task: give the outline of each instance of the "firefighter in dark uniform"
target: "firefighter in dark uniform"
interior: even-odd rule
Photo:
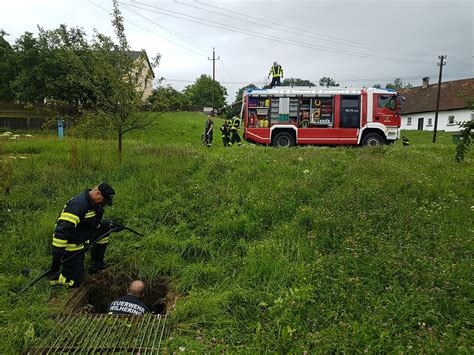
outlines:
[[[230,138],[230,129],[229,122],[231,121],[226,119],[220,127],[221,134],[224,147],[228,147],[229,146]]]
[[[149,309],[142,300],[145,292],[145,286],[144,282],[139,280],[134,280],[127,290],[127,295],[124,296],[112,301],[108,308],[108,314],[141,315],[147,313],[151,313]]]
[[[270,69],[268,76],[269,79],[270,75],[272,76],[272,80],[269,86],[271,88],[273,88],[275,86],[279,86],[280,84],[280,78],[283,78],[283,68],[275,61]]]
[[[232,122],[230,126],[231,136],[230,143],[229,141],[229,146],[231,146],[235,144],[237,141],[237,145],[240,146],[241,144],[241,139],[239,135],[240,122],[240,118],[238,116],[234,116],[232,120]]]
[[[112,228],[117,228],[117,232],[123,229],[122,225],[106,220],[102,221],[105,205],[111,205],[115,193],[112,187],[104,182],[92,189],[88,189],[69,200],[62,211],[56,223],[52,241],[53,249],[53,258],[51,268],[50,283],[54,285],[66,285],[70,287],[78,287],[84,280],[84,253],[81,253],[63,264],[62,260],[66,259],[84,248],[86,243],[92,242]],[[91,266],[89,272],[94,273],[105,269],[104,257],[109,239],[109,235],[96,243],[91,249]]]

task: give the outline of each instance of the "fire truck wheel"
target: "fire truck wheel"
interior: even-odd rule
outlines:
[[[273,140],[273,146],[278,147],[290,147],[294,145],[295,144],[293,136],[290,133],[286,132],[279,132],[281,133],[277,133]]]
[[[380,134],[376,133],[368,133],[364,138],[362,143],[363,145],[372,146],[376,146],[381,145],[384,143],[384,139],[383,138]]]

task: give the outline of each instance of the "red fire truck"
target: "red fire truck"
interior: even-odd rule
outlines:
[[[277,87],[272,89],[249,89],[244,95],[241,112],[241,116],[244,122],[244,138],[249,141],[281,147],[308,144],[345,145],[379,145],[393,142],[400,138],[400,102],[401,98],[395,91],[387,89],[367,88],[354,89],[334,87],[330,88],[300,87]]]

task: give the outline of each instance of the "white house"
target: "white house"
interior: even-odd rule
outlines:
[[[146,102],[152,93],[153,85],[153,81],[155,77],[152,67],[147,54],[145,50],[139,51],[129,51],[128,53],[131,58],[135,61],[139,61],[139,67],[141,68],[141,72],[138,75],[138,85],[137,90],[143,91],[142,101]]]
[[[434,126],[438,84],[429,85],[429,77],[424,77],[422,86],[403,89],[400,92],[406,99],[401,108],[401,129],[406,130],[421,130],[434,131]],[[471,110],[466,100],[462,95],[474,96],[474,78],[465,79],[441,83],[441,88],[437,130],[442,131],[459,131],[458,122],[468,121],[474,118],[474,110]]]

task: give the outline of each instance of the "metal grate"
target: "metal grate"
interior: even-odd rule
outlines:
[[[65,316],[59,316],[57,325],[49,335],[41,339],[27,354],[70,354],[74,353],[83,354],[118,353],[125,354],[155,354],[159,353],[166,322],[166,315],[155,315],[147,314],[143,316],[113,315],[103,314],[72,314]]]

